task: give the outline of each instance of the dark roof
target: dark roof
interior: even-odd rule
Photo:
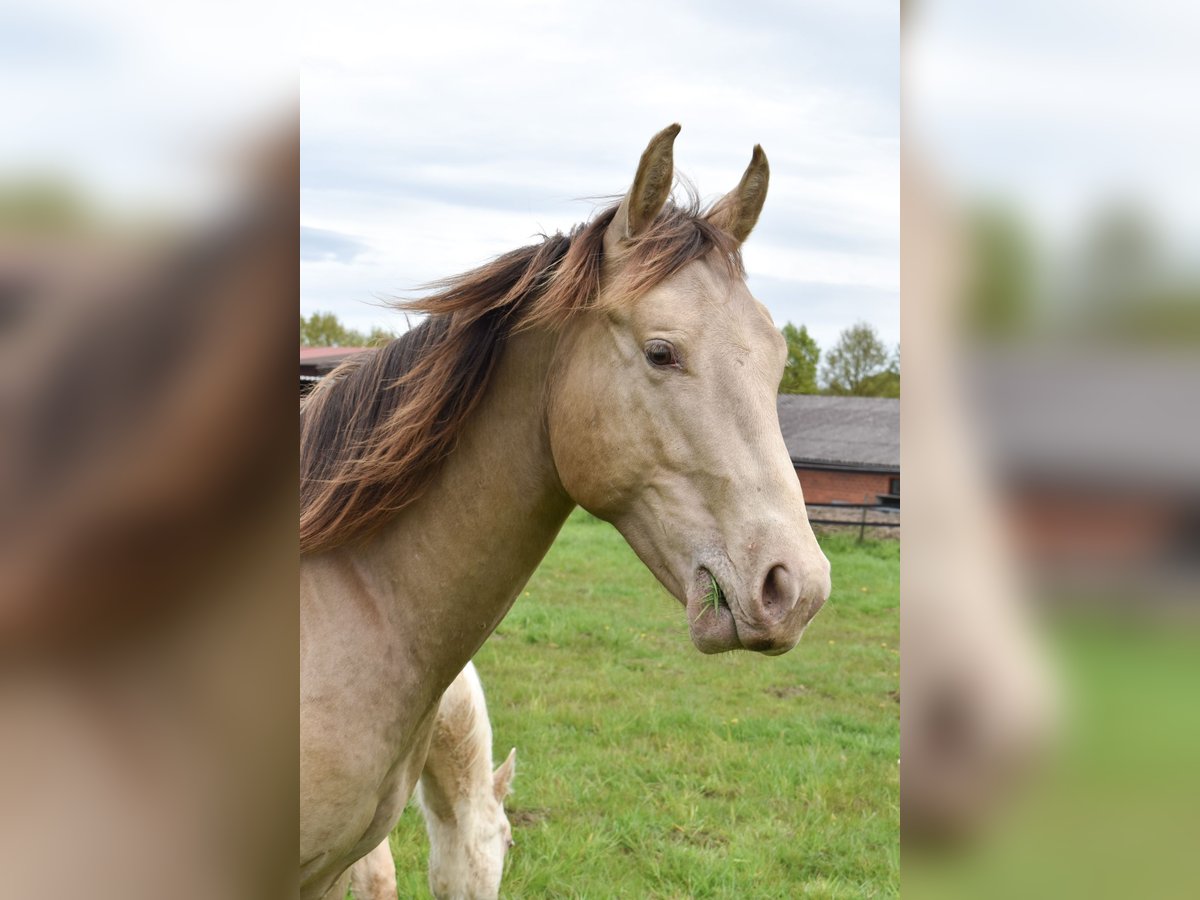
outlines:
[[[1200,365],[1192,353],[1173,353],[1165,350],[1110,347],[1098,348],[1043,345],[1026,347],[974,349],[964,372],[974,423],[991,462],[1008,478],[1047,483],[1182,490],[1197,494],[1200,484]]]
[[[777,396],[777,404],[782,433],[793,464],[809,463],[823,466],[900,471],[900,405],[898,399],[785,394]]]

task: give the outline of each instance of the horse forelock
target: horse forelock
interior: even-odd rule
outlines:
[[[708,220],[693,189],[687,186],[687,203],[668,202],[652,224],[624,247],[612,283],[601,286],[605,275],[604,235],[619,207],[612,204],[590,221],[505,254],[476,269],[431,285],[435,293],[395,304],[400,310],[427,314],[420,325],[387,344],[352,357],[332,372],[302,403],[300,445],[300,552],[319,552],[368,536],[421,496],[442,460],[451,452],[464,425],[484,395],[509,335],[533,327],[561,328],[581,311],[628,304],[693,260],[710,256],[733,278],[744,277],[738,241]]]

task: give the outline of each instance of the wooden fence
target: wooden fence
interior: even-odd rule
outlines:
[[[868,529],[900,529],[900,511],[898,507],[891,507],[878,504],[854,504],[850,503],[820,504],[807,504],[810,524],[851,528],[857,528],[859,541],[865,539]],[[887,534],[892,537],[898,537],[898,534]]]

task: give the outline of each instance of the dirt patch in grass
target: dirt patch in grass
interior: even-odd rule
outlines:
[[[667,833],[668,840],[678,843],[684,843],[689,845],[708,848],[721,847],[728,845],[730,841],[728,836],[702,828],[691,829],[676,825]]]
[[[803,695],[809,691],[809,688],[803,684],[793,685],[777,686],[766,689],[766,693],[781,699],[788,699]]]
[[[515,828],[522,827],[527,827],[539,824],[549,819],[551,814],[551,810],[544,808],[532,808],[528,809],[509,809],[505,811],[511,826]]]

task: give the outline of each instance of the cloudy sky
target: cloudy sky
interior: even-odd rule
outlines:
[[[5,110],[4,132],[0,144],[0,182],[34,177],[60,179],[102,212],[119,216],[174,211],[200,215],[222,206],[237,150],[277,128],[295,105],[297,41],[293,11],[281,0],[188,0],[163,4],[139,0],[22,0],[0,4],[0,107]]]
[[[446,2],[418,5],[344,0],[335,7],[309,8],[302,29],[302,312],[331,311],[351,327],[404,327],[399,315],[382,307],[378,299],[401,294],[587,218],[598,205],[591,198],[623,192],[632,180],[638,157],[653,134],[675,120],[684,127],[676,143],[676,167],[709,199],[734,187],[756,142],[764,146],[773,170],[767,206],[745,251],[750,287],[778,321],[803,323],[826,348],[847,325],[866,319],[889,344],[898,340],[898,17],[895,5],[866,0],[733,4],[725,2]]]
[[[1055,240],[1070,240],[1096,211],[1116,201],[1132,203],[1149,213],[1194,260],[1200,242],[1200,180],[1194,176],[1200,152],[1200,118],[1194,114],[1200,67],[1195,41],[1200,29],[1200,7],[1169,0],[1147,0],[1134,4],[1110,0],[1009,0],[1003,4],[978,0],[929,0],[915,5],[905,46],[906,135],[917,139],[921,152],[960,193],[997,197],[1035,221],[1041,233]]]

